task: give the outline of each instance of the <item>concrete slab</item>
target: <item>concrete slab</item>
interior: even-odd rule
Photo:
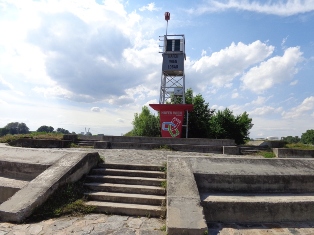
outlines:
[[[11,147],[4,144],[0,144],[0,161],[6,161],[23,163],[42,164],[47,165],[51,165],[54,163],[66,154],[69,150],[47,149],[35,149],[31,148]],[[79,152],[74,150],[70,150],[70,152]]]
[[[302,222],[310,221],[314,221],[314,194],[250,194],[230,193],[226,194],[212,193],[213,194],[207,193],[201,194],[202,202],[207,222],[219,222],[254,223]]]
[[[178,234],[199,235],[203,235],[207,229],[203,209],[200,204],[200,198],[196,183],[194,179],[192,168],[188,161],[183,161],[180,157],[168,156],[167,167],[167,233],[170,235]]]

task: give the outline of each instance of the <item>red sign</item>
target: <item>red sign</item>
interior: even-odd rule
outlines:
[[[183,120],[185,111],[189,111],[193,110],[193,105],[189,104],[149,104],[154,110],[159,111],[160,117],[160,122],[162,137],[166,137],[179,138],[181,137]]]

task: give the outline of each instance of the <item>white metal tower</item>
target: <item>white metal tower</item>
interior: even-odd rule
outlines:
[[[171,98],[174,98],[182,104],[185,104],[185,84],[184,61],[186,59],[185,48],[185,38],[183,34],[175,35],[167,35],[167,29],[166,31],[166,35],[160,37],[160,41],[163,41],[163,45],[159,47],[163,47],[162,54],[163,58],[161,78],[160,96],[159,103],[161,104],[165,104],[170,101]],[[165,15],[165,19],[167,22],[167,28],[168,26],[168,21],[170,18],[170,13],[166,11]]]

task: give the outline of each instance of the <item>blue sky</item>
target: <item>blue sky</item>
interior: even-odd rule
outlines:
[[[154,2],[145,0],[135,1],[110,0],[100,1],[87,0],[77,1],[72,0],[64,1],[50,0],[42,1],[20,0],[0,0],[0,127],[14,121],[26,123],[31,130],[35,130],[42,125],[64,128],[79,133],[88,128],[94,134],[120,135],[131,130],[134,113],[141,111],[141,107],[150,103],[158,103],[159,98],[162,57],[158,52],[159,36],[165,35],[166,25],[163,13],[167,11],[171,13],[168,30],[168,34],[185,34],[187,59],[185,62],[186,88],[192,88],[195,94],[201,93],[212,109],[230,108],[236,115],[247,111],[253,120],[250,138],[273,136],[299,136],[309,129],[314,129],[314,30],[314,0],[288,0],[268,1],[256,0],[158,1]]]

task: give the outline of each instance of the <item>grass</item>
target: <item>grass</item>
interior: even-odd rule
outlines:
[[[162,165],[163,166],[159,169],[166,174],[167,172],[167,164],[165,161]]]
[[[166,145],[160,145],[159,148],[152,149],[155,150],[160,150],[169,151],[173,151],[173,150],[170,146]]]
[[[60,187],[49,197],[45,203],[35,209],[33,213],[26,221],[33,222],[53,218],[69,215],[70,216],[74,216],[88,214],[93,212],[95,208],[94,207],[85,205],[86,200],[84,196],[85,188],[84,190],[83,180],[73,183],[66,184]]]
[[[307,150],[314,150],[314,145],[311,145],[299,143],[295,143],[291,144],[286,144],[285,147],[288,148],[294,149]]]
[[[161,185],[162,188],[167,189],[167,181],[162,181],[160,185]]]
[[[63,134],[61,133],[54,133],[36,132],[31,132],[33,133],[25,134],[18,134],[12,135],[10,134],[0,137],[0,143],[6,143],[19,139],[24,138],[41,139],[53,139],[60,140],[63,138]]]
[[[166,225],[163,225],[160,229],[161,231],[166,232]]]
[[[274,158],[277,156],[271,151],[261,151],[256,154],[259,155],[260,155],[264,157],[265,158]]]

